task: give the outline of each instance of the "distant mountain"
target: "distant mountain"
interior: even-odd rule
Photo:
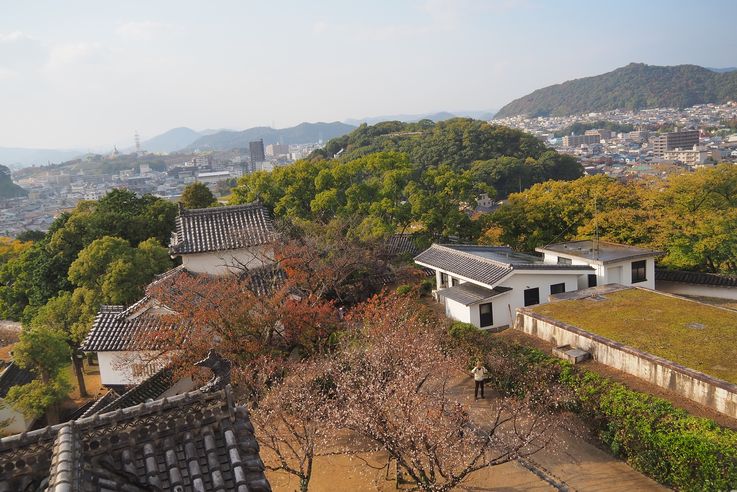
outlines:
[[[227,150],[239,148],[247,148],[251,141],[263,139],[265,145],[274,143],[293,144],[303,144],[329,140],[346,134],[353,130],[354,126],[339,122],[321,123],[302,123],[294,127],[282,129],[274,129],[270,127],[256,127],[241,131],[233,131],[227,130],[200,137],[185,148],[185,150]]]
[[[162,134],[152,138],[140,144],[142,149],[150,152],[172,152],[186,147],[204,135],[204,133],[198,132],[189,128],[183,127],[179,127],[170,130]]]
[[[0,199],[13,198],[25,196],[27,195],[27,191],[14,183],[11,178],[11,172],[8,167],[0,165]]]
[[[34,165],[45,165],[49,163],[58,163],[67,161],[78,157],[84,154],[84,151],[74,150],[42,149],[10,148],[4,148],[0,147],[0,165],[5,165],[14,168],[19,168]]]
[[[443,112],[416,114],[400,114],[376,116],[357,119],[348,119],[344,120],[345,123],[357,126],[364,123],[371,125],[386,121],[398,121],[408,123],[416,122],[421,120],[426,119],[436,122],[443,121],[458,117],[465,117],[487,121],[493,118],[495,112],[491,111],[457,111],[453,112],[441,111]]]
[[[592,112],[600,112],[618,109],[631,110],[659,107],[685,107],[707,103],[722,103],[737,99],[737,72],[718,73],[706,68],[693,65],[665,66],[655,66],[638,63],[631,64],[602,75],[578,79],[540,89],[513,101],[500,109],[495,118],[519,115],[538,116],[564,116]]]
[[[731,67],[717,68],[707,67],[708,70],[718,73],[727,73],[737,71],[737,67]]]

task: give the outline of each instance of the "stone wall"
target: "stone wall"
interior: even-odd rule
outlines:
[[[516,313],[514,328],[552,343],[557,346],[568,344],[591,353],[594,360],[635,376],[729,416],[737,419],[737,386],[654,355],[586,331],[579,328],[539,314],[527,308],[519,308]]]

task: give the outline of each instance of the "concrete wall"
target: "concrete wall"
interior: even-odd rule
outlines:
[[[457,321],[468,323],[472,323],[471,316],[471,306],[466,306],[458,302],[451,299],[444,298],[446,316]],[[478,327],[478,308],[476,308],[477,316],[477,323],[474,325]]]
[[[181,255],[183,266],[187,269],[194,272],[205,273],[216,275],[222,275],[231,272],[243,272],[243,266],[249,269],[253,269],[274,261],[274,254],[272,245],[262,245],[257,247],[226,251],[208,253],[186,254]]]
[[[532,312],[528,309],[519,309],[516,314],[514,328],[557,345],[569,345],[590,352],[594,360],[630,374],[734,418],[737,418],[737,386],[667,360],[586,331],[579,328]]]
[[[97,352],[98,360],[100,371],[100,377],[102,385],[128,385],[137,384],[154,374],[168,363],[168,358],[160,356],[157,357],[158,353],[153,351],[141,352],[113,351],[115,352]]]
[[[695,296],[708,297],[737,300],[737,287],[731,287],[691,284],[680,282],[664,281],[658,280],[655,285],[655,289],[659,291],[688,296]]]

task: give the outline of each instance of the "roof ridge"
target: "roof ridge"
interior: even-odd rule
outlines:
[[[188,209],[183,207],[179,215],[204,215],[229,212],[230,211],[237,211],[250,208],[263,207],[260,201],[258,200],[245,204],[241,204],[231,205]]]
[[[513,270],[512,263],[506,263],[497,261],[492,259],[477,255],[453,248],[449,246],[442,244],[432,243],[431,248],[435,247],[458,254],[471,259],[477,260],[491,264],[497,266]]]

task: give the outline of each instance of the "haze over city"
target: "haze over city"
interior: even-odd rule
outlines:
[[[259,125],[285,127],[305,121],[331,121],[385,114],[467,110],[493,110],[537,88],[579,77],[604,73],[633,61],[661,65],[692,64],[716,68],[736,65],[737,40],[733,28],[737,4],[726,2],[619,2],[615,5],[593,5],[584,1],[546,2],[531,0],[468,1],[420,0],[401,2],[252,2],[138,1],[110,4],[89,1],[55,2],[1,2],[0,7],[0,105],[5,116],[0,122],[0,147],[93,148],[132,145],[136,129],[144,140],[174,127],[241,129]]]

